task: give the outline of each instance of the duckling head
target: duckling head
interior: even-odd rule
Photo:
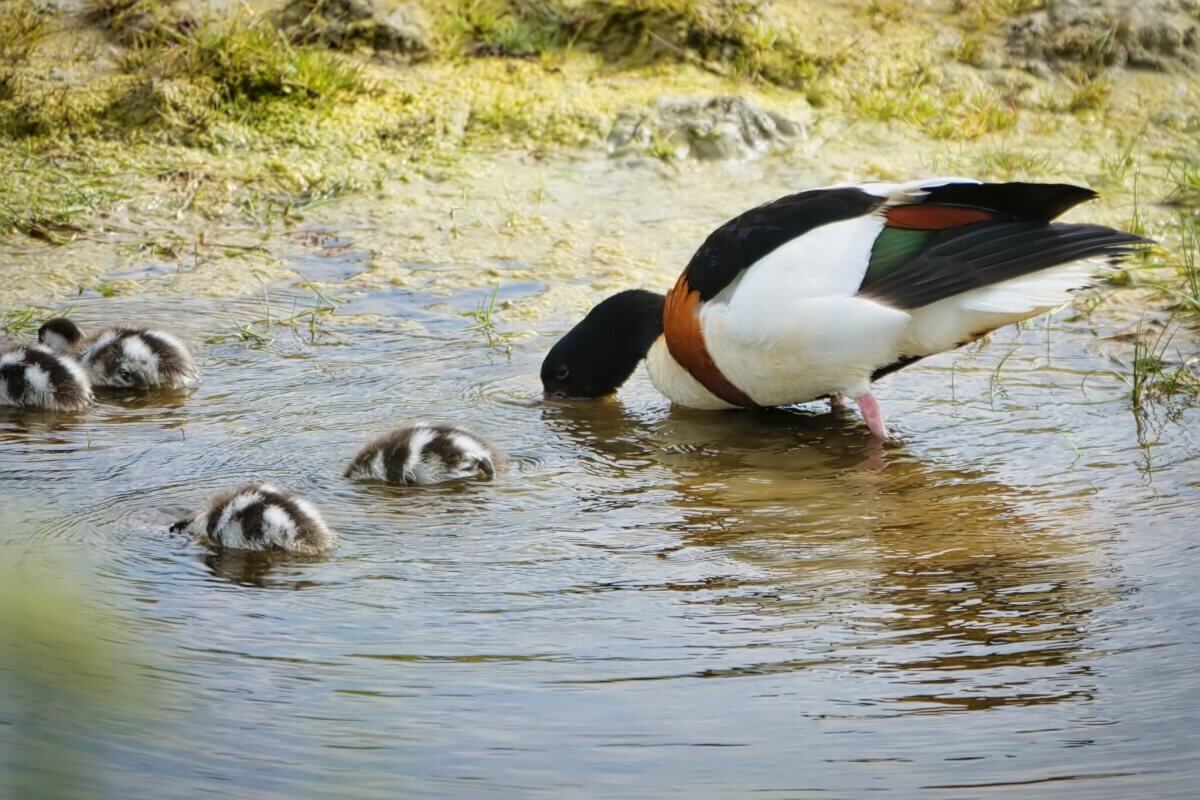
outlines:
[[[67,354],[73,354],[79,349],[83,341],[83,334],[79,327],[70,319],[63,317],[49,319],[38,329],[38,342],[57,352]]]
[[[573,328],[555,344],[545,358],[541,367],[541,378],[546,396],[558,398],[598,398],[613,394],[625,383],[663,330],[663,295],[641,290],[627,290],[612,296],[599,303]]]

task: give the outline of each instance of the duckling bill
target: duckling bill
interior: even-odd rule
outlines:
[[[270,484],[252,482],[220,493],[212,497],[205,508],[191,517],[175,523],[170,529],[174,532],[185,532],[200,542],[217,548],[260,551],[283,551],[304,554],[318,554],[331,549],[337,542],[337,535],[328,528],[316,507],[304,498]]]
[[[48,321],[39,328],[39,342],[63,354],[77,356],[95,387],[144,390],[162,388],[179,390],[193,387],[199,382],[199,372],[187,347],[175,335],[162,330],[126,327],[111,327],[87,338],[71,319],[56,318]]]
[[[395,429],[367,443],[352,460],[345,473],[346,477],[353,480],[374,480],[403,485],[431,485],[449,481],[482,476],[489,478],[494,476],[497,457],[493,447],[475,435],[455,426],[417,423]]]
[[[983,183],[960,178],[939,178],[902,184],[849,184],[800,192],[752,209],[718,227],[703,243],[667,295],[638,290],[622,292],[601,302],[549,351],[540,372],[547,396],[599,397],[617,392],[643,359],[653,385],[674,404],[704,410],[782,406],[842,395],[854,398],[873,436],[886,441],[887,429],[871,383],[925,357],[967,344],[998,328],[1044,313],[1068,301],[1071,291],[1089,286],[1100,270],[1148,242],[1141,237],[1099,225],[1055,222],[1057,216],[1097,195],[1089,189],[1065,184]]]

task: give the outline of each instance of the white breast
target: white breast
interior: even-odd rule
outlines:
[[[700,311],[706,343],[715,363],[725,376],[760,405],[771,406],[805,402],[836,392],[854,396],[868,390],[871,374],[879,367],[897,360],[910,317],[907,313],[858,297],[779,298],[771,308],[758,311],[746,303],[724,302],[719,294]]]
[[[873,245],[885,222],[879,214],[824,225],[789,242],[758,261],[700,309],[702,326],[708,351],[725,376],[760,405],[770,406],[804,402],[836,392],[854,395],[867,390],[872,371],[895,360],[910,317],[907,313],[855,296],[863,280]]]
[[[729,410],[737,407],[722,400],[707,389],[676,361],[669,351],[664,337],[660,336],[651,347],[646,358],[647,370],[652,383],[659,392],[676,404],[691,408],[705,410]]]

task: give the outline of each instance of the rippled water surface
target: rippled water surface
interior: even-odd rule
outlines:
[[[255,305],[130,297],[77,301],[72,314],[90,326],[125,318],[168,324],[198,344],[206,379],[192,395],[143,401],[111,395],[77,418],[0,412],[0,540],[10,566],[60,556],[81,565],[80,603],[116,618],[109,657],[128,684],[121,701],[66,708],[68,749],[91,764],[83,772],[32,758],[54,722],[26,684],[11,678],[0,702],[0,794],[16,797],[41,778],[91,797],[867,797],[1195,797],[1200,749],[1197,411],[1161,412],[1137,424],[1096,331],[1079,322],[1002,331],[987,348],[944,355],[891,377],[878,392],[898,440],[875,448],[854,415],[807,411],[710,415],[671,411],[640,375],[614,402],[548,405],[538,400],[537,363],[568,315],[545,319],[543,334],[491,349],[462,311],[478,306],[479,292],[434,299],[400,289],[351,299],[385,323],[284,331],[267,347],[210,339]],[[343,538],[337,552],[323,559],[256,558],[210,552],[166,532],[169,524],[215,489],[255,476],[310,495]],[[416,491],[348,484],[339,472],[364,438],[415,417],[456,421],[491,437],[508,456],[496,481]],[[69,650],[44,657],[48,673],[88,654]]]

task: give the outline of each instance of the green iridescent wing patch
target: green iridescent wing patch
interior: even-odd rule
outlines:
[[[900,228],[885,227],[878,236],[872,249],[866,273],[861,288],[867,288],[875,281],[887,275],[896,269],[910,262],[920,254],[936,231],[904,229]]]

